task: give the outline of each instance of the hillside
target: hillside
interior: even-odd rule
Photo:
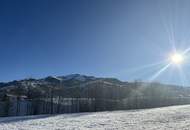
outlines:
[[[17,80],[5,83],[0,83],[0,100],[4,94],[23,95],[27,96],[27,97],[33,99],[31,98],[47,97],[48,93],[49,93],[50,89],[54,91],[54,96],[75,97],[96,98],[97,96],[100,98],[109,98],[120,99],[128,97],[132,91],[135,91],[141,89],[145,89],[150,87],[159,88],[164,89],[163,94],[165,90],[170,91],[170,95],[172,93],[176,96],[189,96],[190,94],[190,88],[186,87],[185,88],[180,86],[168,85],[157,83],[147,83],[138,81],[132,82],[124,82],[119,80],[115,78],[105,78],[75,74],[70,74],[72,75],[62,76],[49,76],[44,78],[38,79],[34,79],[30,78],[30,79]],[[97,90],[99,95],[91,94],[96,90]],[[106,92],[107,97],[103,97],[106,95],[102,92]],[[118,91],[119,95],[115,93]]]
[[[159,83],[147,83],[138,81],[132,82],[124,82],[114,78],[102,78],[98,77],[88,76],[77,74],[73,74],[71,75],[63,76],[59,76],[55,77],[51,76],[45,78],[37,79],[27,79],[5,83],[1,83],[0,92],[0,116],[19,116],[28,115],[51,114],[56,114],[86,112],[107,111],[118,110],[135,109],[150,108],[166,106],[175,105],[179,105],[190,104],[190,87],[184,87],[171,85],[167,85]]]
[[[159,108],[151,109],[133,110],[125,111],[103,112],[87,113],[69,114],[55,115],[47,115],[15,117],[0,118],[0,130],[8,130],[12,129],[17,130],[37,130],[35,129],[44,130],[69,130],[73,129],[80,130],[93,130],[95,129],[100,130],[107,129],[114,130],[112,129],[127,130],[166,130],[164,129],[171,130],[177,129],[180,130],[185,130],[189,129],[190,123],[190,105],[185,105],[183,106],[176,106]]]

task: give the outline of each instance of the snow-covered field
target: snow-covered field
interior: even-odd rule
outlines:
[[[172,130],[190,130],[190,105],[186,105],[182,106],[176,106],[159,108],[139,110],[120,111],[108,112],[86,113],[71,114],[53,115],[28,116],[20,117],[12,117],[0,118],[0,130],[86,130],[90,129],[95,130],[103,130],[101,129],[109,130],[113,130],[117,129],[122,130]]]

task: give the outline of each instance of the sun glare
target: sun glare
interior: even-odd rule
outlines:
[[[184,56],[182,54],[178,53],[173,53],[175,54],[172,54],[170,58],[172,63],[179,65],[180,64],[184,61]]]

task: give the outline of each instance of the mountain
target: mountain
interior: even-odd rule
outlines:
[[[30,98],[46,97],[50,95],[53,91],[53,96],[59,96],[72,98],[77,97],[99,98],[114,99],[121,99],[132,96],[151,96],[155,95],[160,96],[177,96],[175,97],[184,96],[189,96],[190,94],[190,88],[170,85],[166,85],[158,83],[133,82],[124,82],[119,80],[115,78],[103,78],[91,76],[82,75],[78,74],[70,74],[72,75],[60,76],[49,76],[44,78],[38,79],[26,79],[4,83],[0,83],[0,96],[4,95],[5,94],[24,95]]]
[[[93,76],[89,76],[77,74],[70,74],[72,75],[60,76],[49,76],[44,78],[38,79],[27,79],[9,82],[7,83],[0,83],[0,87],[2,88],[7,87],[16,87],[20,86],[25,87],[37,87],[43,85],[53,85],[57,86],[72,87],[77,87],[81,86],[85,87],[87,84],[98,83],[103,82],[101,83],[106,83],[112,85],[125,85],[125,82],[123,82],[117,79],[113,78],[98,78]]]
[[[127,83],[114,78],[100,78],[92,76],[89,76],[77,74],[70,74],[72,75],[60,76],[49,76],[44,78],[38,79],[29,79],[17,80],[5,83],[0,83],[0,91],[6,91],[6,93],[17,94],[19,90],[19,94],[26,95],[29,93],[28,90],[30,93],[34,93],[31,91],[34,91],[40,93],[40,95],[44,95],[47,91],[47,89],[58,89],[65,92],[65,90],[71,91],[73,91],[68,93],[75,93],[75,88],[79,89],[77,88],[83,89],[83,91],[88,88],[92,88],[95,86],[107,88],[112,87],[125,86]]]
[[[38,79],[26,79],[4,83],[0,83],[0,102],[4,104],[0,106],[0,116],[6,116],[11,115],[13,109],[15,112],[14,116],[19,115],[18,112],[23,112],[24,107],[27,113],[30,109],[31,110],[30,114],[54,114],[66,112],[82,112],[112,110],[131,109],[144,108],[159,107],[164,106],[186,104],[190,104],[190,87],[183,87],[158,83],[150,83],[137,81],[133,82],[124,82],[114,78],[103,78],[91,76],[82,75],[78,74],[71,74],[73,75],[59,76],[49,76],[44,78]]]

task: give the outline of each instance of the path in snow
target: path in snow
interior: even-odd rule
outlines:
[[[100,129],[113,130],[117,129],[122,130],[126,129],[127,130],[184,130],[190,130],[190,105],[186,105],[182,106],[176,106],[160,108],[148,109],[140,110],[118,111],[110,112],[82,113],[74,114],[50,115],[31,116],[17,117],[5,117],[0,118],[0,130],[76,130],[86,130],[90,129],[93,130]]]

